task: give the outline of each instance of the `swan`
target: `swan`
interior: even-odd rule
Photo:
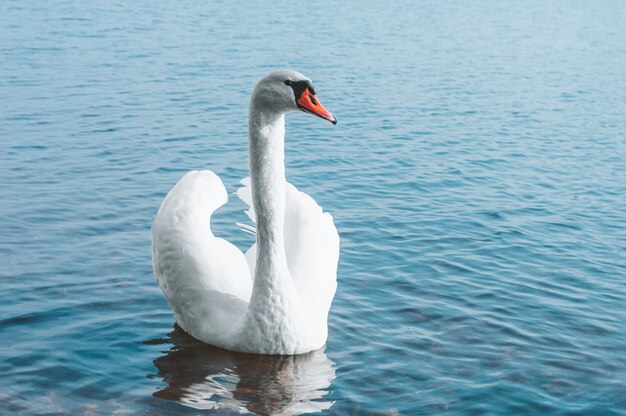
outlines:
[[[224,185],[216,174],[208,170],[187,172],[169,192],[160,206],[152,227],[152,263],[156,279],[171,307],[176,321],[183,330],[198,340],[230,351],[277,355],[293,355],[309,352],[323,347],[327,338],[327,317],[336,289],[336,275],[339,253],[339,237],[331,215],[324,212],[313,199],[286,181],[284,159],[285,114],[298,110],[313,114],[336,124],[337,120],[318,100],[310,79],[296,71],[274,71],[257,82],[250,100],[248,121],[250,177],[243,180],[237,194],[248,206],[247,215],[256,225],[256,242],[244,253],[228,241],[212,235],[210,223],[212,213],[226,203],[228,198]]]

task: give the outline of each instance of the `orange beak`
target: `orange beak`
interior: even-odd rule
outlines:
[[[311,92],[308,88],[305,88],[298,99],[297,102],[298,107],[303,111],[311,113],[329,121],[334,124],[337,124],[337,120],[318,100],[315,94]]]

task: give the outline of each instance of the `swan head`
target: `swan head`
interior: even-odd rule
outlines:
[[[337,120],[319,101],[310,79],[298,72],[290,70],[281,70],[272,72],[259,81],[256,85],[252,97],[252,103],[255,108],[260,108],[267,109],[274,112],[281,113],[296,111],[302,111],[310,113],[336,124]]]

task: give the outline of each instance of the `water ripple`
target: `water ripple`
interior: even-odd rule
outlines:
[[[0,109],[0,280],[4,294],[0,312],[0,367],[2,374],[0,414],[197,414],[201,409],[218,414],[469,414],[625,415],[626,275],[626,176],[624,42],[623,6],[610,2],[440,3],[311,4],[305,14],[265,1],[253,7],[189,1],[176,5],[112,2],[0,3],[5,25],[0,26]],[[268,70],[292,66],[313,77],[322,99],[340,120],[335,128],[302,115],[289,115],[286,160],[288,178],[333,214],[342,240],[338,292],[331,311],[327,349],[302,357],[253,357],[230,353],[197,343],[172,326],[173,317],[152,276],[150,260],[150,223],[165,193],[186,170],[209,168],[220,174],[231,194],[247,172],[246,109],[253,83]],[[214,231],[244,249],[251,240],[233,224],[244,220],[243,204],[234,198],[214,216]]]

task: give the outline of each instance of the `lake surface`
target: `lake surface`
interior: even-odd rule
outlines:
[[[305,5],[264,1],[249,6],[223,2],[70,2],[0,2],[0,55],[0,414],[134,415],[328,413],[332,414],[471,415],[626,415],[626,5],[620,1],[490,2],[317,2]],[[247,102],[255,81],[271,70],[289,66],[313,78],[320,100],[339,118],[337,127],[301,113],[287,116],[287,172],[289,180],[333,214],[342,242],[337,294],[329,318],[329,340],[324,350],[297,357],[263,357],[230,353],[198,343],[178,329],[151,272],[150,224],[165,194],[188,169],[211,169],[221,176],[231,195],[230,202],[214,216],[214,231],[245,250],[253,239],[234,224],[245,221],[244,204],[232,194],[247,171]]]

